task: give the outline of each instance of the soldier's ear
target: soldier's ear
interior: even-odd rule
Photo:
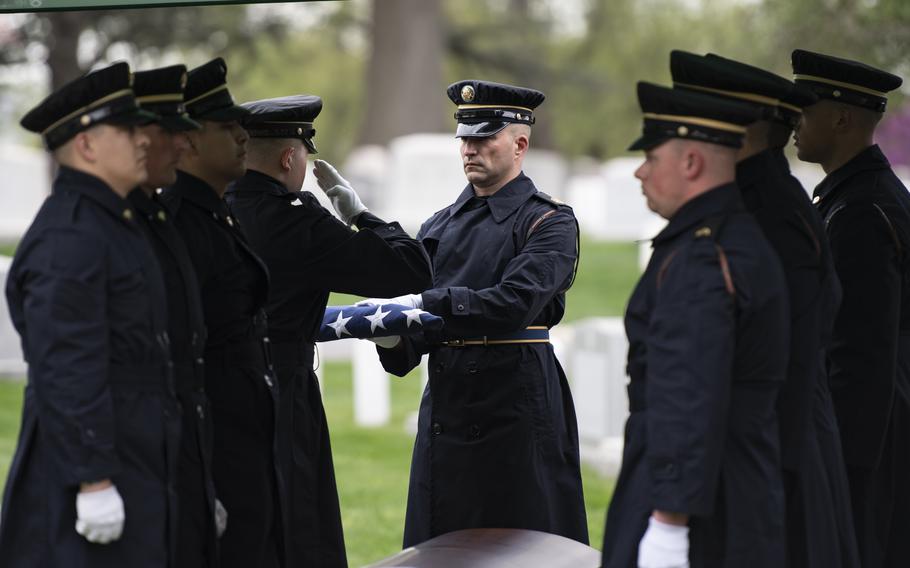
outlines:
[[[293,146],[289,146],[284,148],[280,155],[280,165],[283,171],[290,171],[292,168],[293,158],[296,150]]]

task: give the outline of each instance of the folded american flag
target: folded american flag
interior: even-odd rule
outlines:
[[[382,305],[367,305],[327,306],[317,340],[322,342],[348,338],[364,338],[414,334],[428,330],[440,330],[444,323],[442,318],[420,309],[397,304],[386,304]]]

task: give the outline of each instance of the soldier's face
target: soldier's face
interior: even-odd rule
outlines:
[[[246,144],[249,139],[248,135],[237,121],[219,122],[202,120],[202,130],[190,132],[188,135],[197,154],[201,168],[209,175],[226,180],[234,180],[243,176],[246,170]]]
[[[150,142],[148,136],[135,127],[103,124],[91,129],[90,135],[93,139],[94,149],[101,176],[114,190],[124,195],[147,179],[146,167],[148,146]]]
[[[677,140],[669,140],[645,152],[645,160],[635,172],[635,177],[641,181],[642,190],[650,209],[665,219],[672,217],[681,205],[684,189],[681,169],[683,157],[680,145]]]
[[[463,167],[467,180],[476,187],[483,188],[495,185],[511,172],[515,162],[515,138],[511,134],[508,127],[492,136],[482,138],[468,137],[461,138],[461,155],[463,162]]]
[[[188,141],[185,134],[168,130],[157,124],[140,127],[140,131],[146,134],[150,141],[148,149],[148,159],[146,165],[148,176],[143,185],[154,188],[164,187],[173,184],[176,180],[176,167],[181,155],[188,147]]]
[[[823,100],[804,108],[798,125],[794,134],[794,144],[797,149],[797,156],[802,161],[814,163],[820,163],[825,161],[832,148],[832,141],[835,134],[834,126],[837,124],[836,105],[829,101]]]

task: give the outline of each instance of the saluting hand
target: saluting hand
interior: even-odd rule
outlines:
[[[367,207],[363,204],[358,195],[349,182],[341,176],[335,168],[327,162],[316,159],[313,171],[319,186],[330,200],[333,207],[339,216],[349,226],[357,216],[366,211]]]
[[[125,513],[123,501],[115,486],[107,482],[107,486],[102,489],[84,488],[76,495],[76,517],[75,530],[89,542],[104,544],[118,540],[122,533],[125,520]]]

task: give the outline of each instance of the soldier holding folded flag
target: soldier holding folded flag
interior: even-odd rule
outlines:
[[[394,303],[427,310],[445,319],[443,331],[404,337],[378,348],[384,368],[400,377],[418,365],[424,354],[429,354],[429,381],[422,399],[412,465],[403,545],[411,546],[452,530],[485,527],[524,528],[549,532],[587,543],[588,533],[581,485],[577,429],[573,401],[565,376],[549,342],[548,330],[559,322],[565,310],[565,291],[571,286],[578,255],[578,231],[572,208],[539,191],[521,169],[529,145],[535,109],[545,98],[540,91],[484,81],[466,80],[450,85],[447,95],[457,106],[457,137],[461,139],[461,154],[468,183],[454,203],[433,215],[417,234],[433,263],[433,287],[418,294],[367,303]]]

